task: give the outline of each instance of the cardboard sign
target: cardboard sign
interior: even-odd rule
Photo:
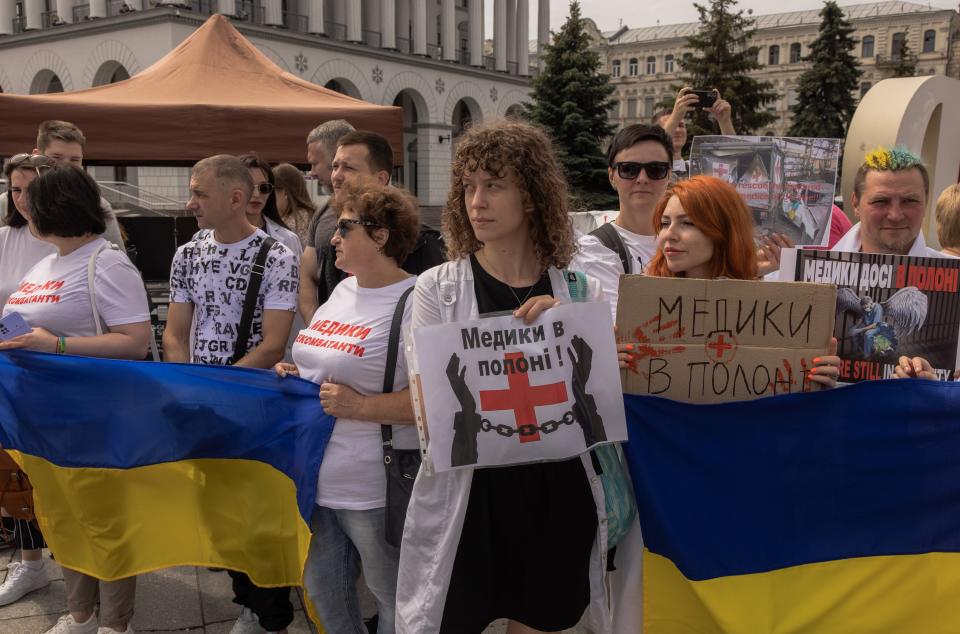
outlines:
[[[697,136],[692,141],[690,157],[690,175],[711,175],[733,184],[752,212],[755,225],[759,234],[773,232],[785,234],[799,245],[824,245],[828,241],[840,145],[839,139],[779,137],[719,136]]]
[[[407,345],[408,365],[417,376],[410,381],[426,464],[435,471],[564,459],[577,456],[598,443],[626,441],[627,435],[610,310],[605,303],[564,304],[546,311],[537,322],[528,326],[511,315],[419,328],[413,331],[413,346]]]
[[[704,403],[752,399],[757,397],[818,389],[819,384],[809,381],[807,375],[814,358],[827,353],[834,326],[832,307],[836,300],[835,288],[827,285],[729,280],[703,280],[626,275],[620,278],[617,323],[621,340],[633,344],[635,357],[632,366],[621,372],[624,393],[658,395],[675,400]]]
[[[958,365],[960,322],[960,259],[786,249],[781,254],[781,279],[832,283],[838,286],[835,333],[838,343],[838,354],[843,359],[839,380],[851,383],[867,380],[890,378],[900,356],[922,356],[928,360],[942,380],[948,380]]]

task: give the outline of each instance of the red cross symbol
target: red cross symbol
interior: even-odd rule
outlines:
[[[565,382],[560,382],[534,386],[530,386],[528,373],[515,370],[508,372],[508,389],[500,390],[480,390],[481,409],[485,411],[513,410],[518,428],[522,425],[537,424],[535,407],[563,403],[568,400]],[[523,357],[522,353],[506,353],[505,359],[515,365],[517,361]],[[540,440],[539,432],[533,434],[519,437],[521,443]]]
[[[725,334],[729,334],[722,331],[718,333],[712,333],[708,340],[706,347],[708,351],[712,351],[716,361],[721,362],[729,361],[733,358],[737,344],[736,339],[731,336],[729,341],[725,339]],[[730,350],[731,354],[725,358],[725,352]]]

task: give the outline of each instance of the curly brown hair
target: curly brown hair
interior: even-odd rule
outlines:
[[[442,213],[442,226],[449,260],[461,258],[478,251],[483,245],[476,237],[470,223],[465,201],[463,180],[465,173],[481,170],[500,178],[512,172],[522,191],[524,207],[534,209],[530,215],[530,235],[536,257],[543,267],[565,268],[574,256],[576,249],[575,237],[569,214],[568,186],[547,133],[533,125],[512,121],[498,121],[467,130],[458,140],[452,167],[452,181],[446,205]]]
[[[338,194],[330,203],[339,218],[342,212],[348,210],[357,215],[358,219],[377,225],[361,227],[372,237],[377,228],[387,229],[389,233],[386,243],[382,247],[383,255],[393,258],[399,266],[403,263],[416,244],[420,229],[418,203],[410,193],[400,188],[381,185],[376,180],[363,178],[344,182]]]

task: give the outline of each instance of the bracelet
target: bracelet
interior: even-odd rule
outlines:
[[[56,351],[57,354],[64,354],[66,351],[66,336],[61,336],[57,338]]]

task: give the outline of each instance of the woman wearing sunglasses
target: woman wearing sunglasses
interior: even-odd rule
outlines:
[[[0,221],[0,306],[6,304],[8,297],[16,291],[25,274],[42,259],[56,252],[54,245],[36,238],[29,229],[28,218],[30,217],[28,187],[38,175],[56,164],[54,160],[43,155],[18,154],[7,163],[4,173],[8,180],[6,215]],[[0,607],[15,602],[28,593],[47,586],[49,579],[42,559],[43,537],[35,522],[8,517],[4,508],[4,525],[8,528],[12,525],[14,542],[21,553],[21,561],[9,564],[6,579],[0,587]]]
[[[98,235],[104,231],[107,216],[101,206],[99,188],[88,174],[71,166],[47,167],[36,165],[38,175],[28,187],[29,211],[26,216],[31,232],[54,247],[54,253],[43,258],[24,275],[20,285],[7,299],[2,315],[18,312],[32,328],[28,333],[0,343],[0,350],[22,349],[84,356],[135,360],[144,358],[152,334],[145,291],[139,273],[123,252],[109,248],[109,243]],[[47,634],[130,634],[136,584],[136,577],[107,582],[64,567],[63,573],[69,612]],[[91,262],[94,270],[93,303],[87,277]],[[99,621],[95,610],[98,597],[100,601]],[[14,198],[18,208],[24,199]],[[48,291],[54,281],[56,291]]]
[[[666,132],[658,126],[635,124],[621,129],[612,140],[607,152],[609,183],[617,191],[619,202],[619,214],[616,219],[579,239],[579,253],[574,260],[573,267],[598,280],[615,317],[620,274],[641,273],[654,255],[656,237],[651,228],[651,218],[654,210],[670,183],[672,143]]]
[[[603,534],[598,514],[606,516],[602,490],[588,455],[566,460],[480,469],[469,468],[427,475],[422,469],[416,479],[404,531],[397,602],[397,630],[406,633],[480,634],[494,619],[509,618],[508,634],[572,629],[587,612],[587,621],[597,634],[609,631],[604,586]],[[502,122],[470,129],[459,138],[454,159],[452,185],[442,219],[449,261],[421,274],[414,293],[413,327],[473,320],[484,314],[510,311],[519,323],[530,323],[551,307],[571,299],[563,271],[576,249],[570,218],[567,185],[547,134],[537,128],[517,122]],[[591,281],[589,296],[600,298],[595,282]]]
[[[331,242],[336,254],[336,266],[352,275],[339,284],[297,337],[293,350],[294,364],[277,364],[279,375],[295,374],[320,384],[321,405],[338,420],[323,456],[311,526],[313,539],[304,574],[304,585],[321,621],[329,632],[366,632],[355,587],[361,570],[379,610],[378,633],[393,634],[399,548],[388,543],[385,536],[386,480],[384,470],[381,425],[393,425],[393,445],[398,448],[416,449],[418,441],[407,385],[408,379],[401,341],[390,394],[383,393],[390,328],[399,300],[411,291],[416,278],[399,267],[415,245],[419,230],[418,206],[414,198],[403,190],[364,180],[345,182],[332,205],[339,218]],[[403,323],[408,323],[413,301],[405,303]]]
[[[249,152],[238,157],[248,169],[253,180],[254,185],[246,213],[248,221],[254,226],[264,231],[296,254],[298,259],[302,256],[303,251],[299,237],[286,226],[278,211],[274,175],[270,165],[254,152]]]

